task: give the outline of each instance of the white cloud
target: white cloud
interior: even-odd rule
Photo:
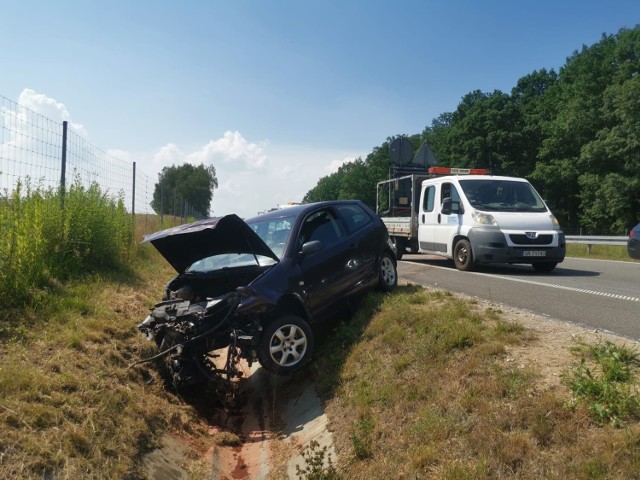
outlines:
[[[267,158],[264,152],[264,147],[268,145],[268,142],[256,143],[250,143],[237,131],[226,131],[223,137],[219,139],[210,141],[201,149],[186,156],[185,161],[194,164],[204,163],[207,164],[214,164],[219,161],[234,165],[235,168],[240,169],[247,167],[254,169],[258,169],[265,166]]]
[[[153,152],[140,153],[114,148],[107,150],[108,155],[128,164],[136,161],[137,182],[143,182],[144,187],[136,190],[136,198],[141,197],[137,211],[148,207],[153,188],[163,167],[185,163],[214,165],[220,186],[214,193],[212,211],[215,216],[234,213],[246,218],[265,210],[289,202],[300,202],[308,191],[315,186],[320,178],[334,172],[343,164],[356,158],[361,153],[346,151],[329,150],[297,145],[273,145],[267,140],[250,141],[238,131],[224,131],[221,137],[208,140],[200,148],[188,149],[173,143],[168,143]],[[82,125],[71,121],[71,116],[65,105],[53,99],[25,88],[21,93],[18,101],[21,106],[17,111],[0,108],[0,121],[11,115],[12,124],[28,125],[29,111],[42,115],[56,124],[66,120],[72,129],[87,139],[86,130]],[[34,136],[13,132],[8,140],[12,144]],[[108,180],[98,178],[111,191],[120,191],[120,185],[112,186],[107,184]],[[58,182],[58,173],[54,172],[51,182]],[[14,176],[24,176],[24,172],[8,173]],[[36,171],[31,178],[40,178],[40,174]],[[13,120],[17,116],[21,118],[20,123]],[[0,177],[0,187],[3,178],[8,181],[9,177]],[[125,186],[128,179],[121,181]]]
[[[162,146],[147,162],[143,161],[145,173],[155,175],[165,166],[184,163],[213,165],[220,185],[213,195],[212,214],[217,216],[231,213],[235,213],[245,218],[253,216],[259,212],[289,202],[300,202],[308,191],[315,186],[320,178],[334,172],[345,162],[352,161],[360,155],[353,152],[336,151],[288,145],[273,145],[268,140],[248,141],[239,131],[226,131],[221,138],[210,140],[200,148],[188,152],[172,143]]]
[[[337,172],[340,167],[346,163],[352,162],[356,160],[356,157],[346,157],[341,160],[335,160],[331,162],[328,166],[326,170],[328,175],[329,174]]]
[[[65,105],[43,94],[40,94],[30,89],[24,89],[19,96],[17,103],[22,106],[47,118],[52,121],[61,123],[66,120],[70,129],[87,139],[88,134],[85,128],[82,124],[76,123],[71,120],[71,116]],[[26,111],[23,110],[21,115],[26,116]]]
[[[170,143],[160,148],[160,149],[154,156],[153,160],[155,164],[161,168],[167,166],[183,163],[185,160],[185,155],[174,143]]]

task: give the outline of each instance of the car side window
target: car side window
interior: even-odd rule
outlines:
[[[434,210],[435,188],[436,187],[432,185],[427,187],[424,197],[423,202],[423,212],[430,212]]]
[[[299,241],[299,247],[305,243],[311,241],[319,240],[323,243],[325,247],[330,246],[337,243],[346,236],[344,231],[335,215],[331,210],[326,209],[310,214],[304,221],[301,230]]]
[[[354,232],[373,222],[370,217],[362,207],[356,204],[347,204],[345,205],[340,205],[336,206],[336,209],[346,225],[349,232]]]

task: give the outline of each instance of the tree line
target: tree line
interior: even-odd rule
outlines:
[[[520,78],[509,94],[496,90],[488,94],[477,90],[464,95],[455,111],[441,114],[419,134],[406,135],[417,150],[424,140],[429,142],[439,164],[444,166],[488,168],[495,175],[521,176],[529,179],[547,202],[566,232],[600,234],[626,234],[631,227],[640,221],[640,25],[632,29],[623,28],[616,34],[604,34],[598,43],[573,51],[559,71],[540,69]],[[389,138],[365,157],[342,165],[338,171],[322,178],[304,197],[304,202],[356,198],[375,208],[375,184],[388,177],[391,160],[388,146],[398,135]]]

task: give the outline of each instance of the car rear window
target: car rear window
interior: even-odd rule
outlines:
[[[356,231],[362,228],[372,222],[372,220],[365,210],[360,206],[356,204],[347,204],[345,205],[337,205],[336,208],[350,232]]]

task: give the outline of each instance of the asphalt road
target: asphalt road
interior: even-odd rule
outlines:
[[[439,257],[417,254],[406,254],[398,264],[398,271],[401,279],[468,295],[532,312],[597,330],[610,332],[640,342],[640,263],[630,262],[568,258],[549,274],[535,273],[530,265],[494,265],[479,267],[474,272],[461,272],[455,269],[452,262]]]

